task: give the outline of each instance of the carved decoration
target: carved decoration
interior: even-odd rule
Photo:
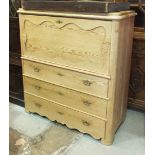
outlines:
[[[61,51],[62,51],[64,55],[66,53],[68,54],[77,55],[81,57],[83,56],[87,56],[87,57],[91,56],[97,57],[103,55],[102,51],[107,52],[110,48],[110,44],[111,43],[105,42],[106,35],[106,31],[104,27],[103,26],[99,26],[88,30],[82,28],[76,24],[73,23],[61,24],[61,26],[56,26],[58,25],[51,21],[44,21],[39,24],[35,24],[32,22],[26,19],[24,22],[25,36],[24,43],[25,41],[25,49],[32,49],[32,51],[36,50],[40,50],[44,51],[45,50],[50,52]],[[102,36],[98,39],[102,40],[102,42],[97,42],[100,43],[101,50],[101,53],[97,53],[89,51],[89,48],[84,47],[83,49],[85,50],[81,51],[78,49],[74,49],[69,47],[69,45],[64,47],[65,46],[59,47],[46,47],[44,46],[31,44],[31,41],[28,40],[31,38],[29,38],[31,34],[28,34],[26,30],[30,25],[32,29],[35,25],[34,32],[36,28],[43,27],[43,30],[47,31],[52,34],[53,34],[57,31],[59,34],[64,31],[69,31],[71,32],[67,34],[72,34],[72,31],[77,34],[74,36],[66,36],[66,38],[69,37],[75,37],[80,33],[84,33],[83,34],[91,36],[89,37],[94,37],[94,35],[97,35],[97,37]],[[83,38],[87,41],[89,41],[88,38]],[[82,41],[82,37],[81,37],[81,41]],[[77,38],[72,38],[75,39]],[[50,32],[49,30],[50,28]],[[82,35],[80,34],[80,36]],[[54,41],[53,39],[52,41]],[[93,48],[92,50],[94,50]],[[66,42],[65,43],[66,45]],[[57,49],[54,49],[55,48]]]
[[[74,23],[72,22],[68,23],[61,21],[62,22],[54,21],[43,21],[39,23],[35,23],[29,20],[30,19],[25,19],[24,22],[23,44],[25,49],[25,54],[28,53],[29,56],[30,51],[35,53],[39,53],[44,52],[51,57],[46,57],[45,59],[49,62],[51,58],[53,61],[57,59],[61,59],[63,57],[65,60],[64,65],[67,65],[72,67],[77,67],[76,65],[80,62],[85,62],[87,59],[90,65],[86,68],[79,66],[78,67],[81,67],[81,69],[90,70],[92,65],[93,64],[97,62],[97,69],[93,70],[100,73],[102,70],[102,74],[109,74],[108,70],[109,62],[109,57],[111,44],[108,40],[106,34],[106,30],[104,26],[98,26],[87,29],[82,27],[80,24]],[[74,62],[77,62],[77,64],[74,66]]]

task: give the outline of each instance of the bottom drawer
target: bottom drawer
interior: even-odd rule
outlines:
[[[31,112],[35,112],[43,116],[45,116],[54,121],[55,120],[63,124],[65,124],[70,128],[74,128],[84,133],[87,133],[91,135],[95,138],[97,139],[102,138],[104,138],[105,128],[105,121],[102,120],[92,116],[82,113],[60,105],[45,99],[31,95],[27,93],[24,94],[25,102],[25,106],[26,110]]]

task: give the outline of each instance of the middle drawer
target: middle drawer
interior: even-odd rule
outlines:
[[[66,69],[45,64],[27,60],[22,60],[23,64],[23,74],[27,76],[45,81],[51,83],[65,87],[78,91],[102,98],[107,98],[108,86],[108,79],[106,79],[99,77],[86,74],[75,71],[73,71]]]
[[[57,102],[72,108],[74,108],[83,112],[85,112],[102,118],[106,118],[106,114],[107,100],[102,99],[92,96],[82,93],[71,90],[63,87],[52,84],[38,80],[28,77],[24,76],[23,75],[25,93],[26,92],[36,95],[40,97],[43,97],[49,100]]]

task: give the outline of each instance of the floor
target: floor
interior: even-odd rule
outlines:
[[[39,116],[40,115],[25,112],[24,108],[21,107],[14,104],[10,103],[10,134],[9,132],[10,140],[10,155],[144,155],[145,141],[144,120],[144,113],[132,110],[127,110],[127,117],[125,121],[121,126],[117,132],[115,138],[113,145],[109,146],[105,146],[99,142],[101,141],[93,139],[90,135],[80,133],[76,130],[70,130],[65,126],[58,123],[49,121],[47,118]]]

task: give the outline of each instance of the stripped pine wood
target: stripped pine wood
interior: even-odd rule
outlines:
[[[56,120],[57,121],[63,123],[61,124],[65,124],[70,128],[76,128],[82,132],[86,133],[90,133],[93,137],[98,139],[102,137],[104,137],[105,121],[96,118],[89,115],[84,114],[79,112],[65,107],[49,101],[49,100],[25,93],[24,96],[27,103],[26,106],[26,110],[30,112],[35,112],[37,111],[40,115],[45,116],[54,121]]]
[[[27,112],[35,112],[52,120],[64,124],[70,128],[74,128],[84,133],[88,133],[97,139],[101,139],[101,142],[107,145],[112,144],[116,131],[125,118],[127,106],[127,99],[129,78],[131,57],[133,32],[133,26],[135,13],[132,11],[125,11],[106,14],[85,14],[75,13],[55,12],[27,11],[20,9],[19,14],[20,21],[22,58],[24,88],[25,106]]]
[[[106,118],[106,112],[107,100],[99,98],[85,94],[80,92],[74,91],[70,89],[66,89],[65,87],[61,87],[57,85],[52,84],[39,80],[38,80],[24,76],[23,78],[25,85],[25,92],[28,92],[32,94],[46,98],[49,100],[64,104],[73,108],[78,109],[84,112],[86,112],[90,114],[95,115],[102,118]]]
[[[52,83],[63,86],[69,88],[79,91],[83,92],[103,98],[107,98],[108,82],[108,80],[106,79],[88,75],[68,70],[63,69],[58,67],[54,67],[50,65],[46,65],[42,63],[32,62],[33,61],[21,60],[23,61],[23,65],[24,71],[23,69],[23,74],[28,76],[46,81],[50,83]]]
[[[39,16],[34,16],[26,15],[28,16],[23,16],[21,20],[23,21],[21,26],[23,30],[22,37],[21,37],[23,45],[22,56],[23,56],[39,59],[37,60],[47,61],[60,64],[74,68],[89,70],[93,71],[99,74],[109,75],[108,71],[109,67],[109,53],[110,49],[111,27],[111,23],[107,21],[108,22],[98,20],[94,20],[93,22],[89,20],[69,18],[55,17]],[[94,67],[94,63],[96,64]]]

